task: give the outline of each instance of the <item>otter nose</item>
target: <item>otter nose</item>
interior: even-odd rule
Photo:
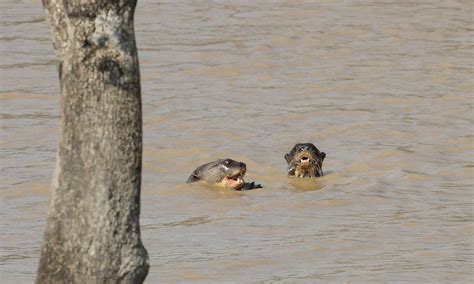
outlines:
[[[246,168],[246,164],[242,162],[239,162],[240,169],[241,168]]]

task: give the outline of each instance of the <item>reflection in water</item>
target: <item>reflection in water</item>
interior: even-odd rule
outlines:
[[[202,195],[204,191],[205,191],[207,195],[214,196],[214,198],[233,198],[240,197],[244,196],[244,191],[240,191],[229,188],[227,188],[217,185],[210,184],[203,182],[199,182],[191,184],[187,185],[193,188],[193,194]]]
[[[474,226],[472,210],[474,166],[472,99],[473,55],[472,5],[466,1],[270,1],[155,2],[139,1],[136,16],[136,33],[139,50],[142,80],[145,140],[141,222],[143,240],[150,254],[151,268],[147,281],[170,283],[182,281],[219,282],[349,282],[468,282],[472,279]],[[0,74],[1,129],[0,242],[0,272],[3,281],[29,283],[34,279],[48,202],[48,189],[58,142],[59,93],[54,54],[41,7],[38,3],[16,1],[3,5]],[[245,180],[261,183],[265,188],[242,192],[185,184],[187,177],[199,164],[225,157],[245,162],[248,168]],[[313,142],[328,154],[324,162],[325,177],[302,181],[287,177],[284,155],[296,142]]]
[[[289,186],[287,186],[296,192],[304,192],[318,190],[324,188],[325,182],[323,181],[324,177],[320,178],[305,178],[305,179],[293,177],[288,177],[289,181]]]

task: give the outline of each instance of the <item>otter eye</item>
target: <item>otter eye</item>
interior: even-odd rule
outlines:
[[[225,160],[224,163],[225,165],[229,165],[230,164],[230,160]]]

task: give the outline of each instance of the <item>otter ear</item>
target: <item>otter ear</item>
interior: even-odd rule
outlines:
[[[326,156],[326,153],[322,152],[321,153],[322,159],[324,160]]]
[[[287,162],[288,163],[289,163],[289,159],[290,155],[289,154],[285,154],[284,157]]]

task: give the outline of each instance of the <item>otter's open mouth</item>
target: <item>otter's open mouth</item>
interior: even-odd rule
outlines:
[[[303,165],[308,165],[311,161],[311,159],[309,157],[305,156],[304,156],[300,158],[300,163]]]
[[[245,174],[245,171],[242,171],[237,174],[232,176],[225,176],[222,181],[223,185],[226,187],[235,188],[239,188],[245,182],[243,178]]]
[[[318,163],[318,160],[310,154],[308,153],[303,153],[300,155],[295,159],[296,161],[294,169],[295,169],[295,175],[298,177],[314,177],[323,176],[321,167]]]

